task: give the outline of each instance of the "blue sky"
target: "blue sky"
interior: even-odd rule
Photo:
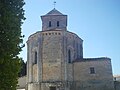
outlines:
[[[113,74],[120,74],[120,0],[56,0],[56,9],[63,13],[64,14],[68,15],[68,30],[75,33],[84,40],[83,45],[84,45],[83,50],[84,48],[84,57],[107,57],[111,58],[113,70]],[[25,44],[30,35],[38,31],[41,31],[41,20],[40,16],[45,14],[52,10],[54,6],[53,5],[54,0],[25,0],[26,4],[24,7],[25,11],[25,17],[27,18],[22,26],[22,34],[26,35],[25,36],[24,41]],[[26,45],[20,55],[26,62],[27,58],[27,50]]]

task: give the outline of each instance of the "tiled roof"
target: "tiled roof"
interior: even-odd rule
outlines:
[[[54,9],[47,13],[46,15],[63,15],[63,14],[54,8]]]

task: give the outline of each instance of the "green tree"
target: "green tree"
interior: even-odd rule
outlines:
[[[21,35],[21,25],[22,25],[24,20],[25,20],[23,7],[25,3],[24,4],[24,0],[0,0],[0,90],[16,90],[17,83],[18,78],[18,74],[20,70],[21,62],[21,58],[18,56],[20,52],[24,46],[23,41],[23,37],[25,37]]]
[[[27,67],[26,68],[27,62],[25,63],[22,59],[21,64],[21,69],[18,75],[20,77],[21,77],[26,75],[26,71]]]

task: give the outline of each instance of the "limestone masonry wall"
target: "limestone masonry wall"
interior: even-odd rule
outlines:
[[[75,62],[74,65],[74,80],[76,83],[76,88],[82,88],[80,89],[83,90],[88,90],[89,87],[89,90],[113,90],[113,79],[112,72],[111,61],[107,58],[102,58],[100,59],[95,59],[91,60],[93,59],[88,60],[90,59],[86,60],[88,59],[79,62]],[[90,70],[91,67],[94,68],[95,73],[91,73]],[[77,90],[79,89],[75,89]]]

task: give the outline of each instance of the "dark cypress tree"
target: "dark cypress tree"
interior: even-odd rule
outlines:
[[[21,69],[18,75],[20,77],[27,75],[26,74],[26,73],[27,67],[26,69],[27,65],[26,67],[27,63],[26,63],[22,60],[21,65]]]
[[[25,3],[24,4],[24,0],[0,0],[0,90],[16,90],[18,76],[18,72],[20,71],[21,62],[21,58],[18,56],[24,45],[23,44],[23,36],[21,34],[21,26],[23,22],[23,20],[25,20],[23,7]]]

